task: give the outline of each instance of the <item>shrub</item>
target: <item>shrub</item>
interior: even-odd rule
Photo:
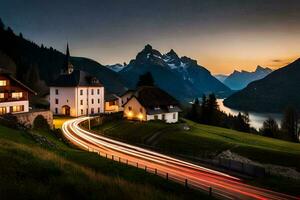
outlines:
[[[50,128],[50,127],[47,121],[42,115],[38,115],[34,120],[33,124],[33,128],[37,130],[49,130]]]

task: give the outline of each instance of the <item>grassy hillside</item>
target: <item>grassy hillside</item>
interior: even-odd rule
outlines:
[[[204,199],[209,198],[195,191],[185,189],[183,186],[173,183],[135,168],[126,166],[100,157],[94,154],[74,149],[62,142],[55,136],[47,132],[36,132],[31,134],[15,130],[0,126],[0,199],[40,199],[44,198],[49,199],[200,199]]]
[[[135,144],[153,148],[168,154],[173,154],[183,156],[189,159],[194,158],[212,158],[223,151],[228,150],[255,161],[262,163],[275,164],[300,169],[300,144],[293,143],[252,134],[245,133],[223,128],[199,124],[186,120],[186,123],[174,124],[171,125],[160,122],[148,122],[146,123],[121,120],[118,121],[108,122],[94,129],[109,136]],[[300,187],[300,181],[293,180],[285,178],[271,177],[258,178],[247,182],[248,183],[287,193],[299,195]],[[190,126],[190,130],[185,130],[182,128],[186,125]]]
[[[185,154],[193,156],[208,157],[214,156],[221,152],[229,149],[233,152],[235,152],[250,159],[264,163],[278,164],[280,165],[296,167],[300,170],[300,144],[293,143],[261,136],[252,134],[245,133],[228,129],[205,125],[195,123],[187,120],[186,123],[190,128],[190,130],[184,130],[183,128],[184,124],[169,125],[161,122],[153,122],[145,123],[120,120],[121,121],[110,122],[96,128],[108,135],[129,141],[133,143],[139,143],[154,146],[163,150],[179,154]],[[286,159],[281,159],[283,157]]]

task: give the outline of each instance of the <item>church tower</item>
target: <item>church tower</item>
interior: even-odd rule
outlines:
[[[63,73],[66,74],[70,74],[72,73],[74,69],[73,66],[70,61],[70,56],[69,47],[67,43],[67,47],[65,60],[63,68]]]

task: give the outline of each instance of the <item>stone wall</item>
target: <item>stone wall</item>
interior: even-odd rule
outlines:
[[[53,128],[53,115],[51,111],[49,110],[31,110],[30,112],[22,113],[15,114],[16,118],[17,116],[18,121],[24,124],[29,127],[32,127],[33,123],[35,119],[38,115],[42,115],[47,121],[50,127]]]

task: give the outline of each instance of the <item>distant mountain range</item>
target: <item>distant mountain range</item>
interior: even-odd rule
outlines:
[[[201,97],[205,93],[209,93],[213,92],[219,95],[226,95],[232,91],[226,86],[214,77],[211,74],[207,69],[197,64],[197,61],[185,56],[179,57],[175,51],[173,50],[165,54],[161,54],[158,50],[154,49],[150,45],[146,45],[144,49],[137,54],[136,58],[131,60],[129,64],[123,69],[119,73],[122,79],[129,87],[134,88],[140,75],[150,71],[153,76],[156,85],[163,89],[181,101],[189,101],[196,97]]]
[[[228,76],[229,75],[216,74],[218,75],[214,75],[215,77],[216,78],[223,83],[224,81]]]
[[[284,67],[274,71],[268,75],[264,78],[250,83],[247,87],[240,91],[235,93],[226,99],[225,98],[224,104],[229,107],[238,109],[243,110],[263,112],[282,112],[286,107],[291,106],[300,111],[300,58]]]
[[[110,65],[106,65],[106,67],[115,72],[118,72],[125,68],[126,66],[123,65],[118,63],[119,64]]]
[[[235,70],[233,73],[228,76],[224,75],[216,75],[216,79],[217,78],[232,90],[240,90],[244,88],[250,83],[256,80],[262,79],[263,78],[272,72],[272,69],[266,67],[266,68],[260,67],[262,66],[257,66],[256,70],[252,72],[244,71],[245,70],[239,71]]]

